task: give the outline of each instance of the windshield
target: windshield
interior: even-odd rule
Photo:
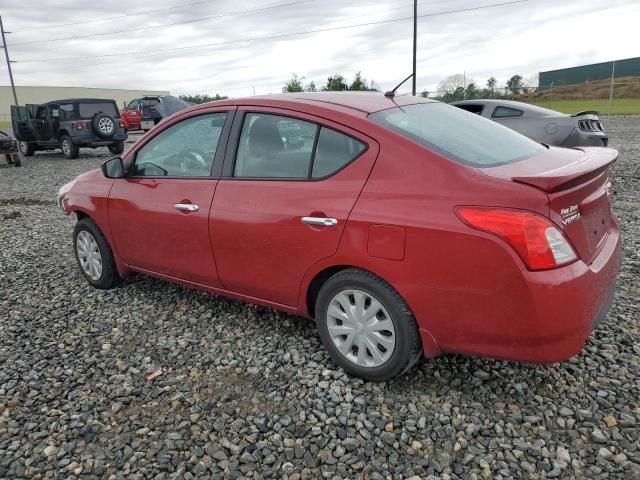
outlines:
[[[103,102],[101,103],[79,103],[79,112],[80,118],[86,119],[91,118],[98,112],[102,112],[109,115],[113,117],[119,117],[116,109],[115,104],[107,102]]]
[[[369,115],[369,119],[386,127],[440,154],[458,162],[476,167],[490,167],[518,161],[534,156],[545,150],[543,146],[512,130],[475,114],[449,105],[433,102],[393,108]]]

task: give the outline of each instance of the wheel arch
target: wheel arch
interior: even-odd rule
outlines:
[[[65,135],[69,136],[71,139],[71,136],[68,130],[66,128],[64,129],[59,130],[58,135],[57,134],[58,141],[61,141],[62,137]]]

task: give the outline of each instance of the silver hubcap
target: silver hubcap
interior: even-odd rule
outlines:
[[[65,154],[69,155],[71,150],[71,147],[68,140],[64,140],[62,144],[62,149]]]
[[[19,143],[20,149],[23,154],[27,152],[28,148],[27,143],[25,142],[21,142]]]
[[[366,367],[379,367],[389,360],[395,350],[395,328],[390,316],[386,310],[378,300],[368,293],[360,290],[344,290],[336,295],[331,301],[327,313],[327,327],[331,339],[342,355],[355,364]]]
[[[76,249],[81,267],[87,276],[95,281],[99,280],[102,274],[102,259],[100,251],[95,239],[88,231],[82,230],[78,235],[76,241]]]
[[[111,119],[107,118],[101,118],[98,123],[99,128],[103,133],[107,134],[111,132],[113,128],[114,125]]]

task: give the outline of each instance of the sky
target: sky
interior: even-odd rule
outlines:
[[[99,2],[80,0],[0,0],[0,9],[9,48],[16,85],[34,85],[167,90],[174,94],[219,94],[238,97],[279,92],[294,73],[321,86],[329,76],[338,73],[351,80],[358,71],[381,90],[391,89],[412,71],[413,0],[137,0],[103,0]],[[539,71],[640,56],[640,44],[637,40],[637,22],[640,17],[640,0],[519,0],[431,0],[418,0],[417,87],[433,92],[446,76],[465,72],[467,80],[482,85],[493,75],[501,86],[515,73],[532,82]],[[0,83],[7,86],[10,81],[2,58]],[[411,91],[409,81],[400,91]]]

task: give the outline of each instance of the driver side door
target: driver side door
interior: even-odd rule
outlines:
[[[49,141],[51,138],[51,130],[49,126],[48,113],[47,105],[26,105],[27,114],[28,116],[27,125],[37,140],[44,141]]]
[[[135,270],[193,282],[201,285],[216,287],[220,286],[208,229],[209,212],[216,187],[233,114],[229,109],[209,111],[177,120],[160,131],[142,145],[126,159],[128,177],[114,180],[108,203],[110,225],[116,251],[123,261]]]

